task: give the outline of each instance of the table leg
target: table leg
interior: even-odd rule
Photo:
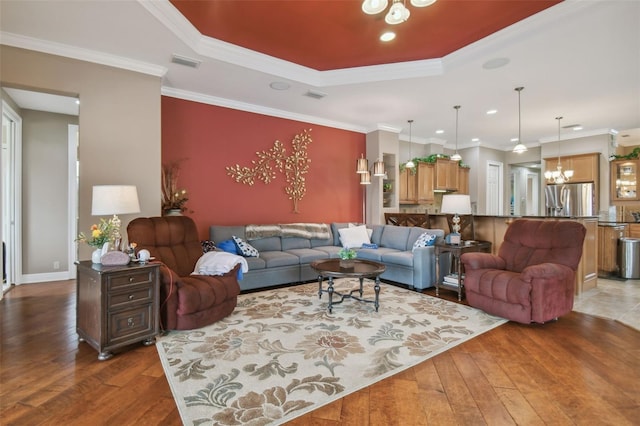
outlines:
[[[363,284],[364,278],[360,277],[359,279],[360,287],[359,291],[360,295],[360,298],[364,297],[363,296]]]
[[[328,278],[328,292],[329,298],[328,307],[329,313],[332,313],[332,299],[334,291],[333,284],[333,278],[334,277],[330,276]]]
[[[324,276],[320,275],[318,277],[318,294],[320,300],[322,296],[322,285],[323,277]]]
[[[436,273],[435,282],[436,292],[436,296],[439,296],[439,289],[440,273],[441,273],[440,269],[440,265],[439,261],[440,255],[439,253],[436,253],[435,260],[436,264],[435,265]]]
[[[458,285],[458,301],[460,302],[461,301],[462,287],[461,268],[460,253],[456,256],[454,253],[454,258],[456,258],[457,262]]]
[[[378,312],[379,304],[380,281],[380,280],[379,276],[375,278],[375,283],[374,288],[375,294],[374,305],[376,312]]]

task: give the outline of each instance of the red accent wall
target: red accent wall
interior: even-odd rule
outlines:
[[[195,219],[201,239],[208,239],[208,229],[211,224],[226,225],[307,222],[358,222],[362,220],[362,192],[355,166],[356,159],[366,150],[366,135],[354,132],[199,103],[162,96],[162,163],[183,159],[179,180],[179,187],[187,189],[189,196],[187,215]],[[251,160],[257,160],[256,152],[269,150],[277,139],[282,143],[288,155],[292,152],[291,142],[294,136],[309,128],[312,141],[308,146],[308,157],[311,161],[308,173],[304,175],[306,180],[306,195],[298,204],[299,213],[293,213],[293,203],[285,193],[286,179],[283,173],[276,172],[276,177],[269,185],[257,180],[252,186],[238,183],[227,174],[226,167],[236,165],[252,167]]]

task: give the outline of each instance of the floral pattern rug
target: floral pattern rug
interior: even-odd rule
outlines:
[[[333,306],[332,315],[327,310],[328,294],[318,297],[318,283],[312,283],[240,295],[236,310],[225,319],[201,329],[186,331],[172,331],[158,339],[157,348],[184,425],[262,425],[283,423],[412,366],[506,322],[476,309],[387,284],[381,283],[379,312],[375,311],[373,304],[347,299]],[[343,294],[359,286],[358,280],[341,279],[335,281],[334,287]],[[365,282],[365,298],[373,298],[373,281]]]

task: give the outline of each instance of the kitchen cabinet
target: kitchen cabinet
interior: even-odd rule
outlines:
[[[458,191],[458,176],[459,162],[453,160],[442,158],[437,158],[435,165],[435,180],[434,189],[442,191]]]
[[[570,156],[560,157],[560,164],[563,171],[569,170],[573,170],[573,175],[570,180],[570,183],[579,183],[594,182],[597,184],[599,180],[599,153],[592,153],[588,154],[582,154]],[[545,158],[546,165],[546,170],[555,171],[558,163],[558,157],[554,157],[552,158]]]
[[[640,165],[640,160],[615,160],[610,162],[610,178],[611,186],[610,193],[612,203],[630,201],[637,202],[640,198],[638,194],[637,187],[638,170]]]
[[[615,224],[617,225],[598,226],[598,272],[599,276],[607,276],[617,274],[619,270],[619,266],[617,260],[617,252],[618,240],[626,236],[628,231],[628,225],[624,224]]]
[[[402,204],[417,204],[417,171],[410,169],[406,168],[400,172],[400,180],[399,203]]]
[[[400,174],[401,185],[400,192],[400,204],[417,204],[434,201],[434,164],[419,162],[413,170],[409,169],[404,169]]]
[[[457,194],[464,194],[469,195],[469,173],[470,169],[465,167],[458,167],[458,189]]]
[[[418,203],[434,201],[434,165],[429,163],[423,163],[421,162],[417,164],[417,193]]]
[[[633,223],[628,225],[628,232],[627,236],[631,238],[640,238],[640,223]]]

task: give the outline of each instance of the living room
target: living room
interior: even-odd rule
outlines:
[[[5,43],[0,46],[2,85],[76,96],[81,100],[79,157],[80,164],[78,194],[78,230],[87,230],[97,219],[91,215],[91,192],[94,184],[133,184],[137,186],[142,216],[160,216],[160,170],[163,163],[181,160],[180,186],[189,192],[188,213],[197,222],[201,238],[207,239],[210,224],[308,222],[361,222],[363,215],[363,190],[354,171],[356,159],[366,152],[366,133],[359,128],[346,129],[294,115],[290,118],[265,114],[251,109],[241,110],[210,98],[194,98],[191,93],[178,91],[166,86],[162,70],[146,68],[141,63],[137,72],[64,55],[64,49],[52,53]],[[225,168],[236,165],[249,166],[259,152],[269,150],[277,139],[289,150],[291,139],[305,130],[309,130],[313,140],[309,148],[312,169],[307,176],[307,191],[299,206],[299,213],[294,213],[291,200],[282,192],[284,177],[279,175],[269,186],[257,181],[252,187],[235,182]],[[70,253],[64,257],[42,259],[47,268],[21,271],[25,276],[56,273],[50,266],[56,260],[71,266],[75,260]],[[39,255],[36,232],[24,247],[26,258]],[[446,146],[414,145],[414,149],[438,149],[450,154],[454,150],[451,138]],[[510,164],[515,161],[511,152],[484,148]],[[402,141],[401,157],[409,157],[407,128],[400,130]],[[517,98],[510,84],[504,91],[515,111]],[[78,256],[81,260],[90,258],[89,247],[80,246]],[[528,87],[523,96],[523,119],[526,115],[527,96],[535,90]],[[540,146],[532,146],[529,154],[540,159],[543,155]],[[477,151],[478,147],[466,147],[460,150],[463,156]],[[554,134],[554,119],[550,117],[548,137]],[[54,251],[67,253],[66,241]],[[517,122],[502,123],[513,129],[517,128]],[[415,140],[427,141],[427,137],[414,135]],[[450,103],[447,120],[453,121]],[[637,65],[637,60],[630,60],[630,69]],[[125,224],[135,216],[123,217]],[[56,227],[55,222],[44,227]],[[41,179],[46,173],[40,170]],[[39,206],[43,213],[49,211]]]

